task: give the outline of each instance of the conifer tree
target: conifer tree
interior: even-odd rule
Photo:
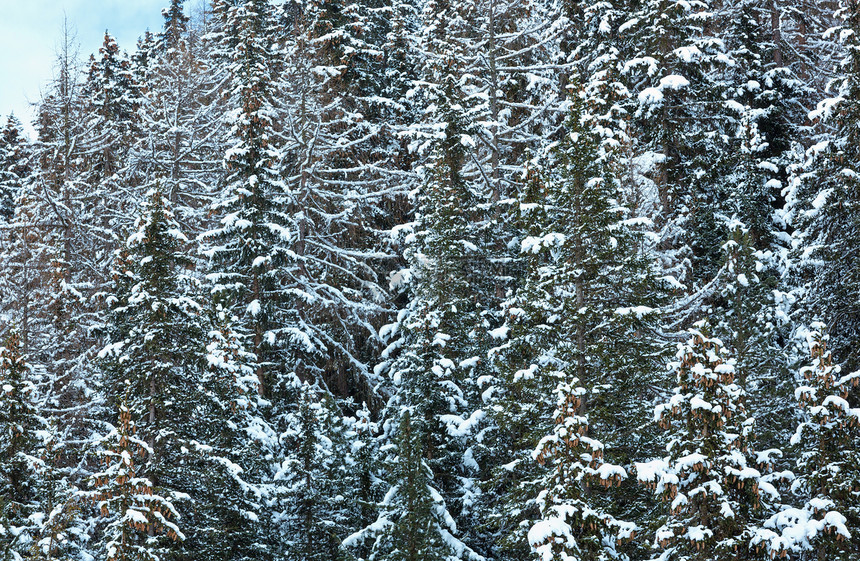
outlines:
[[[666,459],[637,464],[638,479],[656,492],[668,505],[668,513],[662,515],[660,527],[655,531],[654,546],[663,549],[661,558],[685,560],[726,559],[746,558],[752,555],[750,543],[757,534],[759,512],[780,498],[769,477],[758,470],[767,468],[772,451],[755,455],[753,449],[753,419],[747,415],[743,405],[744,392],[737,382],[736,361],[719,339],[709,337],[704,322],[700,322],[689,331],[691,338],[685,343],[679,343],[675,361],[671,365],[678,382],[669,401],[655,407],[654,420],[665,430],[669,430]]]
[[[493,351],[499,374],[488,391],[494,425],[488,445],[509,451],[490,482],[502,496],[503,508],[495,513],[501,526],[515,530],[503,539],[512,545],[523,544],[523,529],[516,519],[536,515],[531,498],[538,494],[535,484],[546,490],[555,485],[536,472],[529,453],[538,448],[538,441],[557,430],[553,422],[557,388],[587,388],[586,393],[575,398],[581,403],[583,427],[592,423],[600,438],[611,439],[608,445],[619,462],[627,464],[638,454],[654,446],[643,434],[632,436],[614,416],[618,406],[627,411],[626,423],[644,424],[654,358],[659,355],[652,332],[660,288],[643,234],[635,226],[637,219],[619,204],[622,195],[609,148],[593,130],[594,117],[584,108],[585,92],[573,92],[566,135],[530,173],[530,184],[522,194],[516,214],[525,234],[520,244],[527,266],[521,288],[505,306],[508,322],[499,335],[509,339]],[[598,422],[587,423],[586,414]]]
[[[433,474],[425,459],[425,437],[421,431],[420,424],[413,424],[410,408],[404,408],[400,413],[394,440],[396,447],[386,461],[391,477],[392,485],[381,502],[379,518],[371,525],[346,540],[347,546],[372,540],[372,548],[367,560],[435,561],[471,559],[476,561],[483,559],[455,537],[457,527],[447,508],[443,497],[433,483]]]
[[[730,229],[729,238],[722,247],[725,255],[717,292],[711,300],[710,319],[715,334],[735,351],[738,384],[746,393],[750,410],[755,411],[758,441],[778,448],[783,441],[795,412],[787,404],[793,389],[788,353],[782,349],[779,340],[790,326],[787,316],[777,303],[779,280],[772,252],[764,250],[755,251],[754,232],[742,222],[730,221],[727,225]]]
[[[277,476],[285,481],[285,493],[281,499],[284,505],[281,527],[286,534],[286,558],[299,560],[324,559],[328,560],[349,559],[342,547],[342,541],[349,531],[348,495],[357,491],[348,487],[349,481],[347,467],[351,457],[343,418],[330,394],[305,383],[300,390],[296,419],[291,423],[299,429],[293,434],[284,434],[284,445],[294,452],[282,466]]]
[[[432,88],[433,111],[439,133],[434,136],[427,149],[431,155],[424,170],[424,185],[415,194],[415,221],[397,230],[406,245],[405,256],[410,266],[396,277],[406,284],[410,300],[389,333],[391,350],[377,371],[387,374],[392,383],[392,396],[387,409],[392,422],[399,423],[399,410],[405,407],[413,408],[411,422],[422,436],[431,470],[438,479],[436,485],[451,510],[464,539],[471,541],[477,537],[479,520],[474,509],[479,465],[475,462],[473,446],[484,413],[481,407],[478,379],[489,371],[484,357],[493,344],[488,331],[498,326],[498,299],[491,255],[490,229],[487,191],[474,189],[466,170],[470,149],[470,133],[474,132],[456,86],[454,74],[448,74],[441,86]]]
[[[856,209],[860,170],[857,166],[860,142],[860,46],[860,8],[855,0],[844,0],[839,6],[840,25],[831,31],[831,36],[842,41],[843,56],[833,88],[836,95],[820,102],[810,116],[821,120],[833,129],[808,150],[808,159],[788,193],[791,221],[798,229],[795,234],[798,250],[795,265],[808,295],[806,307],[816,320],[822,320],[832,324],[830,332],[834,339],[832,350],[836,360],[850,371],[860,368],[855,346],[848,342],[856,340],[859,328],[856,287],[858,271],[857,249],[860,243]]]
[[[100,353],[104,369],[103,390],[108,400],[116,402],[127,391],[127,409],[140,439],[147,443],[146,455],[140,459],[136,473],[156,485],[198,500],[197,491],[206,478],[200,469],[192,441],[197,440],[198,416],[202,405],[200,375],[205,334],[201,307],[194,298],[195,281],[185,271],[187,240],[178,228],[168,202],[159,188],[149,192],[149,200],[137,221],[137,227],[116,259],[117,301],[109,317],[110,342]],[[187,534],[194,544],[198,521],[189,516]],[[184,504],[176,506],[185,511]]]
[[[163,9],[162,14],[164,18],[164,22],[163,31],[160,38],[161,42],[161,48],[169,54],[172,50],[175,53],[179,51],[187,33],[189,18],[184,11],[184,0],[171,0],[169,7]]]
[[[860,372],[842,375],[840,367],[834,364],[827,346],[828,337],[824,334],[825,324],[815,322],[807,336],[807,343],[812,359],[812,365],[801,368],[802,380],[795,393],[805,414],[790,442],[798,450],[797,477],[792,484],[793,493],[804,501],[802,508],[786,508],[772,517],[766,525],[775,531],[762,531],[756,545],[765,549],[773,557],[778,557],[847,560],[856,555],[860,542],[857,529],[860,522],[860,510],[857,499],[860,494],[860,451],[857,446],[860,429],[860,408],[852,407],[848,399],[860,384]]]
[[[296,347],[301,351],[314,352],[313,344],[299,326],[285,318],[280,269],[290,257],[290,241],[299,233],[288,228],[289,220],[281,205],[284,193],[278,180],[277,165],[279,155],[274,144],[274,121],[272,61],[271,7],[266,0],[249,0],[235,5],[224,1],[216,3],[215,12],[221,29],[220,46],[228,62],[233,98],[231,113],[232,140],[224,159],[228,172],[225,186],[212,206],[212,212],[220,217],[218,226],[205,234],[210,246],[205,253],[211,259],[213,291],[225,304],[230,304],[246,328],[249,339],[246,347],[258,358],[259,390],[268,396],[279,382],[277,372],[283,367],[284,349]]]
[[[639,4],[622,27],[630,45],[623,65],[630,89],[637,94],[630,110],[635,119],[637,144],[634,149],[644,166],[643,174],[652,187],[656,204],[654,219],[659,229],[660,243],[666,272],[693,291],[712,278],[720,259],[720,247],[725,235],[717,219],[718,204],[723,198],[719,188],[720,171],[717,164],[725,148],[721,126],[725,125],[722,96],[725,85],[719,78],[722,74],[718,70],[733,63],[725,51],[725,44],[715,33],[713,2],[707,0],[691,3],[681,0],[647,0]]]
[[[195,456],[206,466],[199,469],[199,481],[194,485],[195,511],[193,537],[187,529],[186,552],[187,558],[217,560],[254,560],[271,558],[276,546],[282,541],[275,535],[276,527],[271,520],[274,516],[264,507],[278,497],[271,487],[275,476],[271,459],[279,453],[278,434],[266,419],[266,404],[259,396],[256,372],[256,357],[243,346],[243,338],[237,330],[238,319],[221,308],[213,312],[206,350],[207,366],[201,376],[202,393],[198,405],[199,417],[195,420],[194,437]]]
[[[36,388],[31,377],[32,372],[22,353],[20,336],[13,331],[0,347],[0,530],[0,555],[4,561],[16,561],[26,554],[37,535],[38,530],[30,516],[36,513],[38,506],[36,470],[37,466],[37,432],[44,427],[44,421],[37,412],[35,401]]]
[[[136,462],[154,452],[147,443],[136,436],[136,427],[125,399],[120,402],[118,424],[101,440],[99,454],[105,468],[93,475],[94,490],[90,492],[102,516],[108,519],[100,549],[107,561],[157,561],[162,558],[164,545],[162,535],[173,541],[180,541],[185,538],[177,524],[179,515],[172,503],[172,498],[141,474]]]
[[[120,146],[134,131],[136,117],[135,113],[139,105],[139,86],[134,79],[131,63],[127,56],[121,52],[115,38],[106,32],[103,44],[99,51],[99,58],[92,55],[85,88],[92,111],[98,122],[97,137],[91,139],[100,155],[91,165],[101,179],[107,179],[119,169],[119,156],[122,152],[116,153]]]
[[[537,498],[543,518],[529,530],[528,539],[531,546],[544,561],[556,559],[611,559],[619,557],[614,545],[632,538],[637,526],[632,523],[619,521],[595,504],[596,500],[592,489],[598,486],[606,488],[620,483],[628,475],[623,468],[603,461],[604,445],[589,436],[588,417],[582,414],[583,399],[587,392],[574,377],[571,384],[565,381],[560,382],[556,390],[558,401],[554,416],[555,430],[542,439],[534,453],[538,462],[549,465],[551,470],[546,487]]]
[[[26,140],[20,123],[14,115],[10,115],[0,135],[0,217],[7,220],[12,216],[16,199],[21,189],[21,185],[30,173],[31,162],[29,161],[30,149]]]

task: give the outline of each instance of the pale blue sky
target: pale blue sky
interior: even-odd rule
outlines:
[[[27,103],[39,100],[41,88],[51,79],[65,12],[71,26],[76,30],[81,61],[86,62],[90,53],[97,52],[103,40],[105,28],[115,36],[121,48],[131,52],[134,48],[138,38],[147,28],[157,32],[163,24],[161,9],[169,4],[169,0],[0,0],[0,117],[0,127],[6,123],[6,115],[13,111],[20,120],[29,123],[34,117]],[[196,1],[187,1],[186,5],[196,5]]]

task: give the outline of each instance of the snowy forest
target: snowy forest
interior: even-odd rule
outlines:
[[[165,0],[163,28],[142,33],[137,45],[121,45],[107,32],[100,51],[82,60],[70,29],[60,31],[53,78],[36,105],[35,138],[11,115],[0,134],[0,561],[587,561],[860,560],[860,0],[213,0],[196,8]]]

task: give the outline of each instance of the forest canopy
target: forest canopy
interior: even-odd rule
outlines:
[[[98,52],[80,61],[68,30],[61,34],[55,76],[36,105],[35,138],[12,116],[0,133],[0,560],[149,561],[719,561],[755,559],[858,561],[860,540],[860,0],[212,0],[193,10],[169,0],[162,28],[121,46],[108,31]]]

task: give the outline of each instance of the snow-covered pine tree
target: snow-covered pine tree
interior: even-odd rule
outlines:
[[[283,445],[294,453],[281,465],[276,479],[283,480],[284,493],[280,498],[282,507],[279,516],[279,526],[286,536],[284,556],[288,559],[301,560],[347,560],[349,556],[342,546],[342,540],[356,529],[349,526],[350,494],[357,491],[350,487],[348,468],[351,458],[347,429],[342,414],[330,393],[305,383],[300,390],[296,417],[291,424],[298,430],[282,435]]]
[[[658,228],[665,271],[693,291],[710,279],[718,268],[721,256],[720,249],[726,234],[717,220],[718,205],[724,198],[719,188],[722,171],[717,164],[726,148],[722,128],[731,122],[726,120],[722,96],[725,85],[718,70],[732,64],[722,40],[716,36],[714,2],[707,0],[691,2],[684,0],[645,0],[629,13],[628,19],[619,29],[628,44],[623,65],[629,89],[637,94],[629,110],[634,119],[636,144],[633,148],[643,181],[648,183],[649,198],[656,203],[654,219]]]
[[[486,270],[486,257],[482,252],[480,195],[473,191],[462,174],[469,148],[468,121],[459,102],[453,76],[447,76],[445,88],[435,92],[433,111],[439,121],[424,184],[416,195],[416,222],[397,230],[403,233],[409,267],[397,276],[408,285],[409,302],[395,324],[386,328],[391,342],[377,371],[389,377],[391,397],[385,410],[383,451],[387,458],[389,491],[381,504],[381,517],[350,541],[374,537],[372,557],[397,556],[401,547],[406,547],[413,556],[430,547],[434,556],[476,557],[472,549],[458,538],[458,529],[464,536],[474,531],[475,460],[468,439],[484,415],[479,408],[477,378],[487,365],[481,358],[489,347],[487,316],[492,314],[486,289],[493,279],[478,272]]]
[[[755,412],[759,440],[767,446],[780,446],[792,424],[793,410],[787,406],[793,386],[792,364],[794,351],[782,348],[781,341],[789,340],[790,322],[784,259],[789,239],[785,222],[777,211],[802,134],[803,99],[812,95],[811,87],[797,79],[790,68],[785,38],[781,35],[780,8],[775,2],[759,0],[742,0],[718,5],[716,14],[724,29],[721,35],[734,65],[729,68],[726,84],[725,119],[728,124],[724,129],[729,145],[718,165],[724,170],[721,191],[725,198],[718,206],[718,222],[726,233],[719,279],[713,281],[717,291],[707,297],[715,335],[736,351],[739,384],[747,391],[749,408]]]
[[[93,120],[91,137],[89,141],[88,151],[90,155],[89,169],[95,181],[108,181],[123,165],[123,156],[130,143],[130,139],[135,132],[137,124],[136,113],[140,103],[139,94],[140,85],[135,81],[130,60],[126,54],[121,52],[115,38],[106,32],[98,57],[91,56],[87,80],[84,87],[89,105],[90,115]]]
[[[107,31],[98,56],[91,56],[86,80],[81,87],[82,116],[85,120],[83,133],[76,139],[80,144],[75,167],[63,186],[71,200],[74,216],[70,220],[71,232],[67,232],[74,241],[71,247],[64,247],[62,257],[67,258],[66,249],[77,254],[68,258],[73,266],[68,274],[77,292],[69,295],[88,315],[85,327],[100,332],[112,290],[111,283],[112,259],[124,236],[133,226],[136,210],[138,181],[129,173],[128,155],[136,134],[140,89],[134,78],[130,61],[125,53],[121,52],[114,38]],[[95,342],[84,340],[80,348],[89,352]],[[67,296],[62,303],[69,305]]]
[[[384,471],[381,461],[384,455],[380,448],[380,428],[378,423],[373,421],[371,411],[365,402],[349,421],[350,429],[348,434],[351,461],[347,460],[346,487],[352,491],[346,498],[348,505],[347,527],[359,533],[377,520],[377,506],[383,498],[383,493],[388,489],[384,487]],[[350,534],[344,538],[342,542],[356,559],[368,559],[374,542],[349,537],[362,534]]]
[[[576,397],[583,427],[588,426],[587,413],[597,421],[593,430],[610,441],[613,459],[625,464],[655,445],[644,432],[634,435],[629,427],[647,424],[652,369],[659,353],[652,332],[660,289],[646,240],[636,226],[638,220],[619,204],[624,192],[614,172],[613,156],[596,132],[594,116],[586,112],[584,91],[573,91],[566,134],[546,158],[533,165],[529,187],[521,194],[516,218],[525,233],[520,245],[527,265],[520,289],[505,306],[508,321],[498,334],[509,339],[493,351],[499,375],[486,391],[494,424],[485,445],[504,451],[487,494],[505,506],[495,512],[503,543],[522,548],[525,528],[519,521],[536,517],[534,498],[540,489],[555,488],[551,474],[539,475],[529,455],[546,435],[556,433],[553,409],[559,405],[553,397],[559,386],[572,390],[583,385],[588,391]],[[631,508],[630,502],[619,495],[619,512]],[[618,407],[626,411],[624,424],[616,419]]]
[[[260,399],[256,371],[256,357],[242,346],[244,338],[237,330],[239,320],[222,309],[215,309],[210,323],[207,347],[207,366],[201,377],[202,393],[198,407],[199,414],[194,440],[191,444],[207,467],[201,468],[201,479],[195,490],[195,518],[199,523],[194,536],[186,538],[187,554],[195,559],[208,560],[256,560],[273,558],[276,545],[281,542],[272,524],[272,504],[276,498],[271,483],[275,474],[271,460],[279,451],[278,434],[265,418],[267,403]]]
[[[404,407],[399,412],[396,428],[391,425],[387,428],[394,433],[392,440],[385,450],[388,454],[385,463],[389,471],[391,486],[379,505],[380,511],[378,519],[372,524],[346,539],[346,546],[360,545],[368,541],[372,544],[367,559],[371,561],[442,561],[467,560],[480,561],[484,559],[456,537],[457,526],[448,509],[444,499],[435,485],[432,471],[427,462],[426,436],[423,432],[421,422],[413,423],[413,416],[409,407]]]
[[[226,1],[215,2],[214,10],[220,30],[216,38],[221,56],[229,68],[231,98],[229,118],[231,129],[230,147],[223,157],[228,174],[224,185],[211,207],[211,212],[219,218],[216,227],[204,234],[205,252],[210,260],[212,290],[217,300],[236,313],[248,338],[247,349],[256,356],[260,393],[271,396],[282,380],[282,372],[302,371],[292,355],[314,354],[319,351],[299,322],[287,317],[296,312],[285,308],[284,268],[293,257],[291,242],[301,234],[295,229],[290,229],[291,219],[285,206],[284,193],[277,169],[280,156],[275,143],[275,111],[272,68],[274,62],[271,5],[267,0],[250,0],[234,4]]]
[[[185,13],[184,8],[184,0],[170,0],[170,5],[162,10],[164,21],[163,31],[160,37],[160,48],[170,56],[174,56],[180,52],[185,48],[182,44],[185,40],[188,29],[188,23],[190,19]]]
[[[39,415],[35,401],[36,388],[32,379],[32,369],[23,356],[20,336],[12,330],[0,347],[0,557],[5,561],[18,561],[26,555],[37,536],[38,528],[31,516],[37,512],[38,504],[36,475],[38,460],[35,455],[38,447],[37,432],[45,428],[45,420]]]
[[[110,270],[109,258],[123,236],[133,225],[134,205],[144,197],[135,189],[141,182],[132,171],[128,157],[139,133],[139,110],[141,103],[141,85],[135,80],[135,73],[128,55],[120,50],[115,38],[106,32],[98,57],[91,56],[87,78],[83,86],[88,119],[86,135],[84,139],[84,165],[81,178],[88,186],[84,194],[85,218],[92,245],[90,259],[99,266],[98,282],[104,283]]]
[[[628,475],[622,467],[604,461],[604,445],[589,436],[588,417],[583,414],[584,398],[589,391],[578,385],[579,379],[559,382],[556,391],[558,401],[554,417],[555,427],[553,433],[544,437],[533,454],[539,463],[548,465],[551,471],[546,480],[546,487],[536,499],[543,518],[529,529],[528,538],[530,545],[543,561],[587,559],[618,559],[616,545],[632,538],[637,524],[617,520],[598,505],[594,490],[598,486],[606,488],[618,484]]]
[[[165,548],[173,541],[181,541],[184,536],[178,525],[179,514],[171,502],[173,498],[157,487],[147,478],[141,475],[137,462],[154,452],[148,444],[136,436],[136,426],[125,398],[120,401],[117,425],[100,441],[99,455],[103,463],[103,469],[92,476],[93,490],[89,492],[106,523],[99,552],[108,561],[160,561]]]
[[[667,433],[667,458],[637,464],[637,478],[657,493],[669,505],[654,536],[654,546],[663,549],[660,559],[703,560],[748,558],[752,553],[751,542],[759,530],[758,521],[768,506],[768,500],[775,501],[780,497],[770,480],[774,477],[762,473],[775,451],[754,454],[752,434],[754,419],[746,414],[743,404],[744,392],[737,382],[736,361],[720,340],[710,337],[705,322],[699,322],[689,330],[690,340],[679,344],[675,362],[670,364],[678,383],[670,400],[655,407],[654,419]]]
[[[425,151],[424,185],[414,193],[415,221],[400,228],[409,267],[397,277],[408,287],[409,303],[398,317],[390,355],[379,367],[394,383],[391,413],[397,414],[397,407],[413,407],[411,424],[424,436],[431,470],[438,479],[436,485],[452,512],[464,539],[476,540],[481,522],[475,510],[479,466],[475,460],[473,446],[483,416],[478,379],[489,372],[486,353],[494,344],[489,332],[498,325],[498,283],[491,255],[494,239],[489,191],[473,182],[471,174],[472,135],[476,132],[469,113],[471,104],[457,87],[456,62],[451,58],[439,62],[442,82],[428,87],[431,101],[428,118],[435,131]]]
[[[74,468],[69,466],[69,449],[73,446],[69,442],[72,431],[61,427],[56,412],[50,411],[39,434],[39,445],[35,455],[38,460],[35,465],[36,488],[39,510],[37,516],[39,529],[37,538],[29,549],[30,558],[45,561],[67,558],[85,558],[88,554],[89,524],[92,520],[91,512],[86,508],[87,498],[78,487],[81,474]],[[54,399],[43,399],[41,405],[43,409],[56,403]]]
[[[31,150],[20,122],[14,115],[10,115],[7,119],[5,126],[0,133],[0,218],[8,220],[13,214],[15,201],[20,191],[22,182],[29,176],[32,163],[29,158]]]
[[[196,281],[188,277],[186,269],[188,241],[179,229],[163,192],[157,187],[149,193],[149,201],[141,211],[136,227],[116,259],[116,303],[108,318],[110,342],[100,353],[104,370],[102,390],[108,403],[115,403],[127,392],[127,408],[141,439],[147,443],[146,455],[139,461],[137,473],[158,487],[198,499],[195,492],[205,476],[200,470],[191,442],[197,437],[196,430],[203,421],[198,416],[201,405],[200,370],[204,348],[204,324],[200,306],[194,297]],[[187,533],[192,544],[197,535],[194,530],[207,524],[189,517]]]
[[[718,288],[711,300],[709,315],[714,334],[735,352],[737,384],[745,391],[748,408],[755,412],[757,441],[768,447],[781,447],[791,429],[796,409],[788,405],[794,386],[789,352],[783,349],[780,340],[792,326],[788,317],[786,307],[777,301],[780,296],[776,257],[773,251],[755,249],[755,232],[737,219],[726,223],[731,232],[723,247],[724,259],[718,278],[714,281]]]
[[[38,259],[40,252],[39,234],[30,222],[26,206],[32,186],[35,161],[33,147],[26,139],[20,122],[11,114],[0,134],[0,263],[5,273],[0,279],[0,332],[6,332],[14,325],[20,336],[24,353],[31,357],[44,358],[39,354],[44,317],[39,308],[41,303],[38,292],[45,273],[41,268],[46,264]]]
[[[860,158],[860,88],[860,6],[856,0],[840,1],[839,16],[842,24],[831,31],[831,36],[842,41],[843,56],[833,88],[834,96],[821,101],[809,117],[822,120],[826,131],[807,152],[808,160],[788,190],[789,208],[788,218],[797,229],[795,244],[797,250],[796,265],[807,294],[805,306],[814,319],[828,322],[833,340],[832,350],[836,361],[850,371],[860,368],[860,361],[854,341],[860,333],[860,311],[857,293],[860,264],[857,249],[860,245],[857,205],[860,200],[860,167],[856,164]]]
[[[779,7],[769,0],[739,0],[727,3],[719,9],[717,16],[725,28],[723,36],[731,58],[735,63],[729,70],[726,110],[735,131],[729,130],[734,148],[727,155],[726,191],[728,195],[726,213],[747,224],[754,247],[761,250],[771,250],[776,240],[774,212],[779,205],[782,188],[787,185],[788,166],[793,163],[793,149],[802,139],[803,99],[813,95],[812,89],[798,79],[787,64],[785,51],[786,45],[779,28]]]
[[[812,359],[812,365],[801,368],[802,382],[795,391],[805,414],[790,442],[798,450],[797,477],[792,484],[792,491],[804,501],[803,508],[787,508],[771,517],[767,524],[773,531],[762,531],[756,544],[775,557],[781,558],[851,560],[860,550],[860,502],[860,449],[857,444],[860,433],[860,408],[851,406],[847,398],[860,384],[860,372],[843,375],[839,366],[833,364],[823,323],[814,323],[807,335],[807,343]]]

